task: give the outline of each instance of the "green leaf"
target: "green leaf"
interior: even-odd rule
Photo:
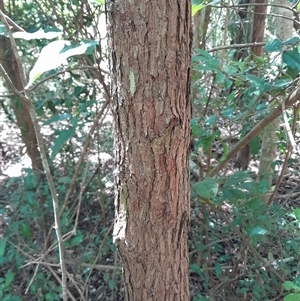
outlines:
[[[219,262],[216,262],[215,267],[215,273],[218,278],[222,273],[222,271],[221,266]]]
[[[7,240],[7,238],[3,237],[0,239],[0,257],[3,257],[5,253],[6,244]]]
[[[267,43],[264,47],[265,50],[270,52],[279,51],[282,49],[282,42],[278,39],[276,39],[271,42],[272,43]]]
[[[286,281],[282,284],[285,290],[292,290],[299,291],[300,293],[300,287],[296,285],[291,281]]]
[[[195,16],[196,13],[200,10],[206,6],[207,5],[202,4],[198,5],[192,5],[192,11],[191,9],[192,17]]]
[[[109,279],[108,282],[108,286],[111,291],[114,290],[115,286],[115,282],[111,279]]]
[[[299,43],[300,40],[299,37],[293,37],[289,39],[284,42],[283,41],[283,45],[294,45],[298,43]]]
[[[279,79],[275,80],[274,87],[274,89],[283,89],[287,87],[291,84],[292,80],[288,78],[284,78],[286,79]]]
[[[284,296],[284,301],[299,301],[300,299],[300,293],[292,293],[290,294],[285,297]]]
[[[15,275],[15,273],[11,272],[7,272],[5,275],[5,285],[8,286],[11,284],[14,279]]]
[[[225,198],[226,198],[232,201],[233,202],[237,200],[241,200],[246,198],[246,193],[239,189],[229,188],[224,188],[226,187],[222,188],[223,193]]]
[[[19,224],[21,234],[26,238],[30,238],[31,236],[30,226],[26,223],[24,221],[20,221]]]
[[[220,157],[220,162],[224,161],[228,153],[228,148],[227,143],[223,142],[222,143],[223,153],[221,159]]]
[[[300,222],[300,208],[297,208],[292,211],[294,212],[296,219],[298,219]]]
[[[255,155],[259,153],[260,147],[260,141],[258,137],[257,136],[253,138],[250,142],[250,148],[251,154]]]
[[[25,88],[28,89],[41,75],[47,71],[55,69],[59,67],[64,64],[67,64],[67,58],[77,55],[86,54],[90,54],[98,43],[97,41],[93,41],[83,42],[79,45],[70,44],[72,42],[65,40],[57,40],[59,41],[54,41],[50,43],[42,49],[39,57],[37,61],[32,69],[29,74],[29,81]]]
[[[71,248],[72,247],[81,243],[83,239],[83,235],[81,234],[82,235],[78,235],[73,238],[72,239],[70,243]]]
[[[54,299],[51,293],[46,293],[45,296],[45,300],[53,301]]]
[[[73,127],[67,130],[62,131],[59,135],[55,140],[52,149],[51,159],[54,159],[57,154],[66,142],[71,138],[72,138],[75,132],[76,127]]]
[[[105,4],[105,0],[91,0],[94,2],[98,4],[103,5]]]
[[[217,72],[216,75],[215,80],[215,84],[221,83],[225,81],[226,76],[221,72]]]
[[[247,230],[248,235],[251,237],[255,235],[265,235],[268,231],[265,229],[259,226],[254,226],[256,227],[248,227]]]
[[[289,67],[298,71],[299,73],[300,71],[300,54],[296,47],[295,49],[286,51],[283,52],[282,57],[283,62]]]
[[[192,188],[198,196],[208,199],[210,199],[216,196],[218,192],[219,187],[219,183],[218,179],[206,177],[203,181],[199,182],[196,183],[192,185]]]
[[[198,264],[190,264],[189,267],[190,270],[195,273],[199,275],[200,277],[202,273],[201,274],[201,270]]]

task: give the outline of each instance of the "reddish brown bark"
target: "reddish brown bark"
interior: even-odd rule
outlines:
[[[123,262],[126,293],[126,300],[135,301],[157,300],[162,301],[172,300],[183,301],[189,300],[188,275],[188,257],[187,238],[189,215],[189,192],[188,159],[190,106],[189,93],[190,82],[189,77],[191,44],[190,33],[190,1],[186,0],[172,2],[165,0],[117,0],[109,7],[110,15],[110,30],[112,55],[113,87],[116,139],[115,143],[116,155],[116,221],[114,229],[114,238]]]
[[[253,4],[254,3],[261,4],[259,5],[255,5],[253,9],[253,13],[254,13],[253,17],[252,36],[252,42],[263,42],[265,31],[265,22],[266,18],[267,6],[263,6],[262,4],[268,4],[267,0],[254,0]],[[257,56],[262,56],[263,48],[263,46],[253,46],[252,49],[253,54]]]

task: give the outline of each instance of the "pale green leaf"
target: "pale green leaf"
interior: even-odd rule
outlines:
[[[34,81],[47,71],[55,69],[62,65],[67,63],[67,58],[77,55],[86,54],[91,54],[94,48],[98,43],[97,41],[91,41],[83,42],[78,45],[73,45],[70,41],[64,40],[58,40],[50,43],[43,48],[37,61],[32,69],[29,74],[29,81],[25,88],[26,90],[32,85]]]
[[[300,299],[300,293],[292,293],[290,294],[285,297],[284,296],[284,301],[299,301]]]
[[[94,2],[98,4],[103,5],[105,4],[105,0],[92,0],[92,2]]]
[[[197,5],[192,5],[192,11],[191,9],[192,15],[193,16],[200,10],[206,6],[207,5],[201,4]]]
[[[300,292],[300,287],[296,285],[291,281],[286,281],[282,284],[285,290],[294,290]]]
[[[293,210],[294,213],[296,218],[300,221],[300,208],[297,208]]]

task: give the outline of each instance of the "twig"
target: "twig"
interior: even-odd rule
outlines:
[[[258,260],[263,264],[265,268],[269,268],[276,277],[277,277],[283,284],[284,280],[281,276],[275,269],[269,261],[263,258],[252,244],[245,236],[237,227],[232,227],[232,229],[249,248]],[[210,206],[212,210],[218,214],[229,226],[230,221],[227,217],[218,207],[213,204],[208,200],[201,198],[202,199]]]
[[[25,30],[14,22],[11,18],[9,18],[3,11],[2,14],[6,20],[8,24],[12,26],[12,27],[18,31],[20,31],[24,32]]]
[[[296,148],[295,140],[294,139],[293,135],[295,135],[296,127],[297,122],[298,108],[294,108],[294,116],[292,130],[290,128],[286,115],[285,109],[283,103],[283,114],[287,131],[290,138],[288,145],[287,151],[285,157],[285,159],[282,166],[280,175],[276,183],[275,189],[274,190],[271,196],[268,201],[268,205],[271,205],[275,197],[280,185],[282,182],[284,175],[288,162],[288,160],[292,151],[293,147]]]
[[[0,67],[0,72],[4,77],[9,86],[16,95],[20,97],[23,102],[27,105],[29,112],[34,128],[38,146],[40,150],[41,159],[44,170],[52,197],[52,201],[54,213],[55,227],[58,245],[59,254],[62,273],[62,290],[63,300],[67,301],[68,298],[67,293],[67,287],[66,270],[64,260],[64,250],[62,237],[61,233],[59,211],[59,203],[56,190],[50,169],[45,148],[37,119],[32,103],[27,96],[26,90],[24,91],[24,95],[17,90],[14,86],[11,80],[1,64]],[[22,85],[24,88],[25,82],[25,78],[20,58],[18,54],[17,47],[10,28],[6,20],[4,15],[0,9],[0,17],[5,26],[8,33],[17,64],[21,73],[20,75],[21,77]]]
[[[264,42],[255,42],[253,43],[247,43],[239,44],[225,45],[213,48],[214,49],[207,50],[207,52],[213,52],[226,49],[230,49],[241,48],[257,46],[263,46],[267,44]]]
[[[229,151],[224,161],[221,162],[208,173],[208,176],[211,177],[215,176],[219,171],[223,169],[229,161],[229,160],[233,158],[237,151],[241,149],[246,145],[264,128],[270,123],[282,114],[282,107],[281,105],[276,108],[256,125],[252,130]],[[300,88],[295,89],[290,95],[290,96],[285,99],[285,107],[286,109],[292,106],[299,100],[300,100]]]

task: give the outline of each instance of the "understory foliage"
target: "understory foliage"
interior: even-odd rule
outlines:
[[[192,138],[190,156],[191,188],[191,224],[189,246],[191,297],[193,301],[217,300],[297,300],[300,295],[300,257],[299,148],[288,151],[290,142],[289,131],[298,143],[299,135],[296,129],[299,111],[297,105],[286,108],[277,99],[288,99],[299,86],[300,58],[300,45],[298,32],[286,42],[267,35],[263,57],[251,57],[249,48],[245,47],[242,58],[236,59],[237,50],[234,46],[237,42],[237,28],[236,13],[223,7],[227,2],[213,1],[205,47],[194,47],[192,59],[192,84],[193,116],[191,122]],[[60,217],[66,257],[69,296],[73,300],[122,300],[123,294],[121,270],[117,252],[112,242],[112,228],[114,219],[113,196],[113,144],[112,119],[109,110],[110,92],[109,85],[110,79],[106,41],[104,6],[103,1],[10,1],[6,6],[7,15],[29,34],[41,30],[41,36],[21,36],[16,39],[29,83],[28,87],[48,153],[55,186],[60,202]],[[1,163],[0,196],[0,299],[4,301],[33,300],[61,300],[61,273],[55,233],[52,200],[48,183],[39,179],[30,165],[23,168],[21,174],[8,176],[9,167],[24,162],[26,151],[20,138],[10,101],[11,93],[7,88],[1,91],[0,146]],[[250,140],[251,159],[249,170],[240,171],[233,167],[235,154],[228,159],[232,147],[277,107],[281,107],[282,125],[278,133],[278,156],[273,165],[273,184],[268,203],[264,197],[268,190],[267,182],[257,177],[259,153],[263,127]],[[201,12],[206,6],[207,2],[193,1],[193,13]],[[273,19],[268,17],[268,31],[273,31]],[[226,165],[214,172],[217,166],[226,161]],[[0,33],[5,35],[6,31],[1,22]],[[37,200],[43,197],[43,207]],[[44,234],[45,226],[48,230],[48,238]],[[223,44],[233,46],[220,49]],[[51,247],[45,252],[47,241]],[[41,50],[48,51],[43,58]],[[43,216],[48,216],[46,226]],[[66,42],[58,45],[60,39]]]

